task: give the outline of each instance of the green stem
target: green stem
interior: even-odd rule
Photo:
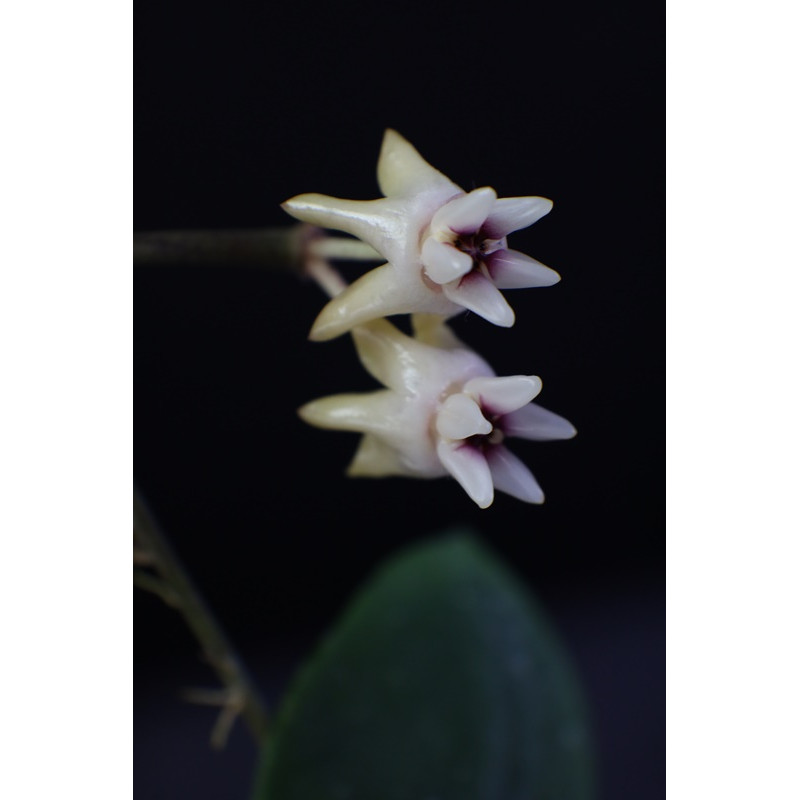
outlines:
[[[309,242],[320,235],[319,230],[309,225],[294,225],[290,227],[280,228],[225,230],[195,230],[148,232],[135,233],[133,237],[134,265],[158,265],[195,264],[244,266],[292,270],[301,270],[306,249]]]
[[[265,706],[233,647],[190,579],[182,565],[134,489],[134,529],[139,545],[150,557],[153,568],[160,579],[169,589],[173,605],[179,611],[202,646],[205,656],[231,694],[239,700],[243,717],[259,745],[264,741],[267,729],[267,714]]]

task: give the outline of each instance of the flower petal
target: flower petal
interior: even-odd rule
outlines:
[[[299,417],[307,423],[324,429],[360,432],[379,432],[391,429],[401,401],[392,391],[381,390],[376,392],[361,394],[343,394],[326,397],[307,403],[298,410]]]
[[[473,261],[469,255],[446,243],[440,242],[429,236],[424,242],[421,253],[421,259],[427,275],[435,282],[439,284],[449,283],[462,277],[472,269]]]
[[[513,311],[503,296],[490,280],[477,270],[473,270],[456,284],[446,284],[442,286],[443,293],[451,301],[473,311],[485,319],[502,327],[510,327],[514,324],[515,316]]]
[[[456,393],[449,396],[442,405],[436,417],[436,429],[440,436],[452,440],[462,440],[478,434],[488,435],[493,429],[492,424],[484,417],[478,404],[470,397],[461,393]]]
[[[478,231],[486,220],[497,199],[496,192],[490,187],[483,187],[454,198],[442,206],[434,215],[431,221],[431,231],[435,233],[448,230],[461,235],[473,234]]]
[[[485,457],[480,451],[469,445],[440,441],[437,447],[437,453],[441,462],[447,470],[458,482],[471,498],[475,502],[482,508],[488,508],[494,500],[494,492],[491,473]]]
[[[347,232],[365,241],[391,262],[408,231],[408,219],[403,207],[398,201],[386,199],[363,201],[342,199],[314,193],[297,195],[281,205],[284,210],[297,219],[323,227]]]
[[[407,140],[394,130],[388,128],[385,132],[377,167],[378,181],[381,192],[386,196],[405,196],[417,194],[430,189],[450,189],[454,193],[461,191],[457,185],[425,161],[418,152]]]
[[[436,352],[431,348],[406,335],[385,319],[375,319],[367,324],[359,326],[352,331],[353,338],[360,360],[369,373],[385,386],[401,394],[409,395],[417,393],[424,378],[422,372],[431,370],[430,358]]]
[[[478,377],[470,380],[463,386],[463,391],[476,397],[483,408],[491,414],[498,415],[505,415],[526,405],[541,391],[542,385],[541,379],[537,376],[529,376],[520,375],[500,377]]]
[[[440,322],[439,342],[427,342],[417,338],[408,336],[399,330],[388,320],[376,319],[353,329],[352,334],[360,360],[374,378],[404,397],[422,398],[427,406],[426,413],[431,414],[444,390],[456,381],[461,382],[472,376],[493,374],[490,366],[478,355],[456,339],[444,322]]]
[[[402,475],[411,476],[416,475],[403,464],[396,449],[373,435],[369,434],[363,436],[356,452],[346,471],[348,477],[382,477]]]
[[[569,439],[575,436],[577,432],[574,426],[566,419],[534,403],[531,403],[506,415],[502,421],[503,431],[509,436],[514,436],[537,441],[548,441]]]
[[[514,231],[530,226],[549,212],[553,206],[553,201],[542,197],[514,197],[497,199],[483,227],[483,231],[487,237],[499,239]]]
[[[420,313],[411,314],[411,325],[414,337],[418,341],[439,349],[449,350],[456,349],[466,349],[466,345],[457,338],[442,316],[438,314]]]
[[[524,254],[517,251],[503,249],[486,256],[486,261],[492,281],[500,289],[512,289],[551,286],[560,281],[561,277],[557,272]]]
[[[325,341],[336,337],[358,325],[385,316],[407,312],[410,301],[407,295],[406,285],[399,281],[396,270],[388,263],[368,272],[330,301],[322,310],[313,324],[309,337],[312,341]]]
[[[544,493],[534,477],[526,465],[505,447],[498,445],[487,450],[486,458],[495,488],[525,502],[540,504],[544,502]]]

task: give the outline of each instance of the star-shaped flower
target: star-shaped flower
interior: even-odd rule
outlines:
[[[499,289],[549,286],[561,280],[557,272],[521,253],[507,248],[507,235],[532,224],[550,211],[553,202],[541,197],[498,198],[493,188],[485,187],[467,193],[426,162],[409,142],[392,129],[386,131],[378,163],[378,183],[385,198],[369,201],[346,200],[318,194],[300,194],[282,205],[295,218],[324,227],[348,232],[371,245],[388,262],[368,272],[325,306],[312,328],[311,339],[329,340],[364,322],[396,314],[426,312],[449,317],[468,308],[493,323],[507,328],[514,324],[514,313]]]
[[[492,504],[495,488],[529,503],[543,503],[544,494],[528,468],[505,447],[504,440],[513,436],[540,441],[568,439],[575,435],[575,428],[565,419],[531,402],[541,389],[541,380],[535,376],[498,377],[484,360],[458,340],[444,322],[422,315],[413,318],[415,337],[408,337],[386,320],[377,320],[353,329],[352,333],[359,357],[369,373],[387,388],[370,393],[337,395],[310,402],[298,410],[302,420],[322,428],[359,432],[365,434],[347,472],[351,476],[404,476],[430,478],[452,475],[482,509]]]

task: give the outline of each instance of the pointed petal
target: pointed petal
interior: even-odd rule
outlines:
[[[498,289],[508,289],[542,287],[553,285],[560,281],[561,277],[557,272],[524,254],[513,250],[499,250],[487,256],[486,261],[492,280]]]
[[[542,382],[538,376],[519,376],[489,377],[478,377],[470,380],[463,386],[463,391],[476,397],[483,408],[492,415],[505,415],[526,405],[541,392]]]
[[[540,504],[544,502],[544,494],[536,480],[525,464],[505,447],[501,446],[496,446],[488,449],[486,456],[495,488],[525,502]]]
[[[355,326],[378,318],[410,311],[406,288],[399,280],[395,269],[388,263],[368,272],[328,303],[318,316],[311,330],[309,338],[314,341],[325,341],[336,337],[350,330]]]
[[[482,508],[487,508],[493,503],[494,493],[491,474],[486,459],[480,451],[473,447],[459,443],[442,442],[437,445],[437,453],[443,465],[451,475],[455,478],[470,497],[475,502]]]
[[[345,473],[350,477],[383,477],[399,475],[410,475],[414,474],[403,465],[396,450],[375,436],[368,433],[362,438],[358,448]]]
[[[506,435],[539,441],[548,441],[569,439],[575,436],[577,432],[574,426],[566,419],[536,404],[531,403],[508,414],[502,419],[502,426]]]
[[[450,190],[455,193],[460,191],[459,187],[423,159],[418,152],[407,140],[394,130],[388,129],[385,133],[378,162],[378,181],[381,192],[386,196],[405,196],[418,194],[429,189]]]
[[[411,315],[411,324],[415,339],[420,342],[436,348],[448,350],[457,349],[462,349],[466,347],[455,335],[442,316],[438,314],[418,313]]]
[[[433,281],[439,284],[449,283],[462,277],[472,269],[473,261],[469,255],[446,243],[440,242],[429,236],[424,242],[421,253],[421,260],[427,274]]]
[[[430,344],[408,336],[400,331],[388,320],[377,319],[353,329],[352,334],[360,360],[372,376],[403,398],[423,398],[425,405],[432,412],[438,398],[451,381],[465,374],[491,374],[491,368],[476,354],[468,349],[451,335],[454,345],[450,350],[437,344]],[[440,327],[450,332],[442,322]]]
[[[381,390],[377,392],[362,394],[343,394],[326,397],[307,403],[298,410],[299,417],[309,424],[324,429],[360,432],[378,432],[390,429],[398,411],[399,398],[390,391]]]
[[[494,205],[483,228],[484,233],[489,237],[499,239],[514,231],[528,227],[547,214],[553,207],[552,200],[540,197],[511,197],[513,198],[499,198]]]
[[[462,235],[472,234],[478,231],[486,220],[497,199],[496,192],[490,187],[484,187],[461,195],[451,200],[441,207],[434,215],[431,221],[431,230],[435,232],[448,229],[453,232]]]
[[[385,386],[401,394],[412,394],[418,388],[422,378],[421,372],[428,366],[427,360],[430,356],[429,348],[403,333],[386,319],[377,319],[353,330],[352,334],[359,358],[368,372]]]
[[[282,208],[296,219],[320,226],[350,233],[368,243],[390,261],[394,251],[390,249],[393,242],[402,241],[407,234],[408,218],[397,201],[382,199],[367,201],[349,200],[313,193],[309,193],[296,196],[282,204]]]
[[[448,299],[473,311],[485,319],[502,327],[511,327],[514,323],[515,316],[513,311],[495,285],[479,271],[474,270],[463,278],[458,284],[445,284],[442,288],[445,295]]]
[[[436,417],[436,430],[443,438],[453,440],[462,440],[474,435],[480,434],[487,435],[492,432],[493,426],[483,415],[479,406],[473,399],[462,393],[457,393],[449,396],[442,405]]]

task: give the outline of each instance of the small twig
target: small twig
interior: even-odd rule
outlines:
[[[210,740],[211,746],[215,749],[224,749],[234,723],[243,710],[244,706],[244,698],[234,689],[215,690],[211,689],[187,689],[182,692],[182,696],[187,702],[220,708],[220,712],[211,733]]]
[[[187,688],[181,691],[181,697],[186,701],[192,704],[215,707],[222,707],[230,704],[232,694],[230,690],[226,688],[221,689],[201,688],[196,688]]]
[[[164,603],[174,608],[179,608],[180,601],[177,595],[165,581],[160,578],[141,569],[135,569],[133,577],[134,586],[135,586],[158,596]]]
[[[216,725],[212,738],[214,742],[224,741],[236,717],[240,713],[259,744],[264,741],[267,728],[267,715],[265,707],[233,647],[194,586],[180,562],[150,516],[134,489],[134,527],[139,548],[150,555],[156,576],[136,570],[134,576],[139,586],[146,575],[145,587],[167,600],[165,594],[174,601],[170,603],[178,609],[202,646],[204,654],[224,685],[228,700]]]
[[[318,256],[310,256],[306,259],[305,266],[305,274],[313,279],[322,290],[331,298],[338,296],[347,288],[347,284],[342,277],[338,270],[331,265],[327,260]]]

